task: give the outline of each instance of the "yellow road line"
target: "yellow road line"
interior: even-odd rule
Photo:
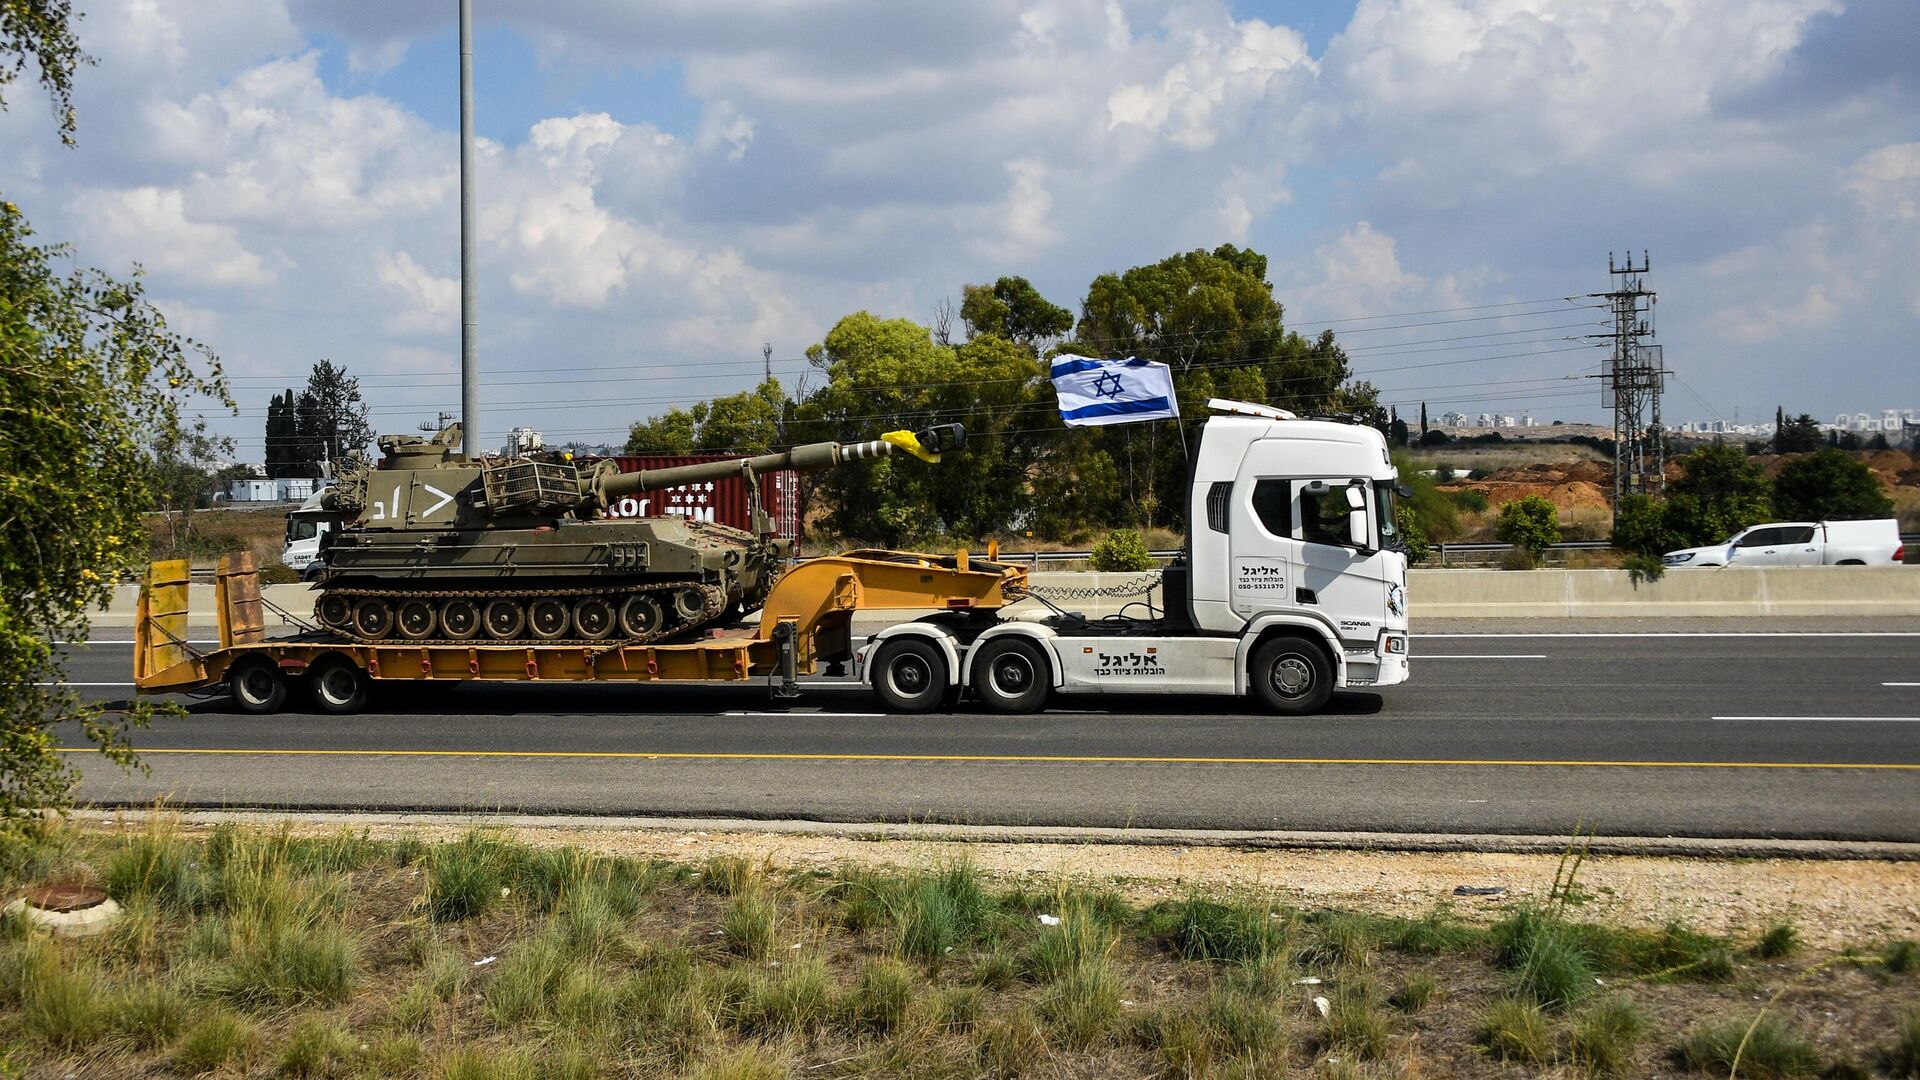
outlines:
[[[588,759],[954,763],[1310,765],[1600,767],[1673,768],[1820,769],[1920,771],[1920,763],[1844,763],[1689,761],[1351,758],[1015,755],[588,751],[230,748],[137,748],[139,755],[487,758],[522,759]],[[93,753],[93,748],[59,748],[60,753]]]

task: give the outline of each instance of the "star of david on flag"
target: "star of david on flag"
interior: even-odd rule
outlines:
[[[1049,375],[1056,389],[1062,418],[1068,426],[1096,426],[1179,417],[1170,368],[1164,364],[1138,359],[1096,359],[1068,354],[1052,359]]]

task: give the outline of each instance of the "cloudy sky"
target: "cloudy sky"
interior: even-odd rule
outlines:
[[[1093,275],[1228,241],[1265,252],[1290,325],[1309,333],[1330,325],[1391,401],[1600,421],[1590,309],[1561,300],[1608,289],[1607,254],[1650,249],[1658,337],[1672,371],[1667,419],[1770,417],[1776,403],[1817,414],[1920,406],[1920,14],[1909,0],[1310,0],[1233,3],[1115,0],[902,4],[892,0],[556,0],[534,5],[477,0],[476,59],[484,433],[526,423],[557,439],[620,440],[630,420],[756,380],[764,341],[789,386],[804,366],[797,357],[843,314],[862,309],[925,321],[964,284],[1017,273],[1075,309]],[[457,54],[452,0],[79,0],[82,43],[100,62],[79,75],[79,148],[60,146],[45,101],[18,83],[0,123],[0,189],[84,262],[123,271],[138,261],[169,316],[223,356],[241,412],[218,423],[256,461],[267,396],[328,356],[361,376],[379,428],[403,431],[458,403]]]

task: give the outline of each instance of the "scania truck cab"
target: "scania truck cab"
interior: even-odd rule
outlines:
[[[1407,558],[1395,527],[1394,506],[1401,492],[1384,437],[1373,427],[1331,420],[1306,420],[1267,406],[1215,399],[1193,458],[1186,550],[1162,575],[1159,606],[1144,617],[1087,618],[1063,609],[1011,617],[995,613],[946,612],[887,628],[857,653],[858,674],[892,710],[924,712],[968,692],[990,711],[1027,712],[1042,708],[1050,694],[1153,693],[1248,695],[1278,714],[1316,713],[1336,688],[1392,686],[1408,679]]]
[[[333,522],[338,520],[338,515],[324,510],[322,506],[323,491],[305,500],[301,506],[288,514],[285,537],[281,559],[283,565],[300,573],[303,581],[310,581],[318,577],[324,566],[319,554],[322,536],[331,529]]]

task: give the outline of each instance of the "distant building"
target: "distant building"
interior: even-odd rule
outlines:
[[[291,478],[269,479],[250,478],[230,481],[226,495],[227,502],[239,503],[303,502],[315,494],[317,481],[312,478]]]
[[[1475,426],[1481,428],[1490,428],[1495,426],[1495,418],[1493,414],[1482,412],[1478,417]]]

